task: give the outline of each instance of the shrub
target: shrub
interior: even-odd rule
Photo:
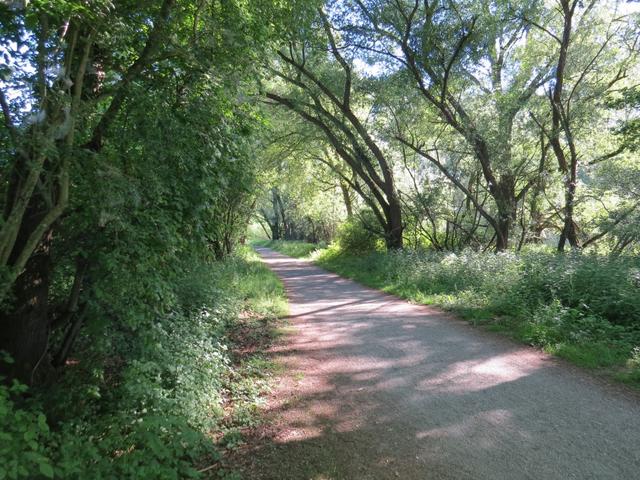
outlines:
[[[210,433],[223,428],[223,399],[235,389],[244,388],[247,398],[258,396],[266,381],[239,374],[232,365],[228,350],[228,333],[238,320],[241,309],[260,313],[260,319],[283,314],[283,288],[272,273],[248,251],[240,251],[241,255],[194,269],[188,277],[173,286],[176,300],[172,309],[157,314],[153,320],[131,326],[104,321],[96,323],[90,339],[103,341],[81,342],[81,348],[74,353],[74,366],[68,366],[54,386],[25,395],[26,387],[16,383],[9,387],[0,383],[0,479],[58,478],[63,479],[176,479],[200,477],[194,466],[205,456],[210,463],[221,457]],[[245,405],[237,421],[250,421],[250,406]]]
[[[19,405],[15,402],[28,390],[26,386],[14,381],[12,385],[8,386],[0,382],[0,478],[4,479],[33,478],[41,477],[52,478],[54,474],[52,463],[46,445],[51,441],[51,434],[44,414],[39,406],[35,403]]]
[[[339,229],[336,241],[341,251],[350,254],[357,255],[361,255],[373,252],[379,249],[383,241],[383,238],[380,232],[376,231],[377,221],[372,211],[368,210],[364,210],[357,215],[352,217],[343,224]]]
[[[52,449],[52,456],[55,466],[55,478],[83,480],[90,471],[91,477],[99,480],[120,478],[137,479],[154,478],[168,480],[199,477],[194,464],[206,452],[212,450],[212,443],[203,432],[188,425],[183,418],[170,412],[148,414],[140,412],[132,417],[128,412],[99,416],[95,422],[86,421],[66,423],[56,436],[56,448]]]

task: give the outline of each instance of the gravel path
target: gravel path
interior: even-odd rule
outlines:
[[[438,310],[409,303],[334,275],[302,260],[293,259],[267,249],[257,249],[265,262],[283,279],[289,296],[292,333],[273,353],[285,367],[285,375],[269,402],[274,426],[246,456],[247,478],[284,480],[437,479],[563,479],[640,479],[640,399],[634,394],[606,383],[537,351],[476,328]]]

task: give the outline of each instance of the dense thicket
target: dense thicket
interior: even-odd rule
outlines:
[[[121,478],[181,478],[195,475],[194,465],[212,443],[205,435],[220,418],[224,378],[229,375],[226,333],[255,291],[245,292],[238,279],[260,288],[248,260],[229,256],[243,237],[257,197],[260,168],[260,136],[265,120],[252,96],[257,92],[259,75],[256,64],[305,14],[294,2],[262,1],[63,1],[5,2],[0,7],[0,96],[3,119],[0,134],[2,217],[0,224],[0,430],[0,477]]]
[[[229,253],[245,227],[255,197],[256,141],[250,135],[259,123],[257,110],[240,99],[251,92],[254,59],[262,53],[255,46],[268,43],[283,31],[289,8],[268,2],[206,2],[180,3],[169,0],[161,2],[49,2],[29,4],[28,9],[2,7],[3,53],[9,64],[3,70],[2,101],[5,127],[2,132],[4,216],[1,231],[3,269],[0,347],[15,359],[8,373],[31,384],[37,375],[50,376],[49,365],[63,365],[85,318],[108,317],[123,328],[135,328],[174,303],[176,280],[213,253],[218,259]]]

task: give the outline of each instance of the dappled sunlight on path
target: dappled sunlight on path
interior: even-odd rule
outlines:
[[[291,302],[290,318],[295,330],[273,353],[288,371],[270,401],[270,411],[276,427],[246,459],[251,478],[294,479],[518,479],[522,478],[541,479],[640,479],[640,404],[635,397],[609,387],[579,371],[567,367],[537,351],[474,328],[436,309],[412,304],[346,280],[303,261],[289,258],[266,249],[259,250],[268,265],[283,279]]]

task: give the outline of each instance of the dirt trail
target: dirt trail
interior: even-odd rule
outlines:
[[[269,403],[276,426],[245,458],[248,479],[336,480],[385,479],[509,479],[640,479],[640,401],[637,396],[606,384],[541,353],[492,334],[483,332],[433,308],[413,305],[331,274],[305,261],[290,258],[266,249],[258,249],[265,262],[285,281],[289,299],[293,332],[274,353],[288,371]]]

